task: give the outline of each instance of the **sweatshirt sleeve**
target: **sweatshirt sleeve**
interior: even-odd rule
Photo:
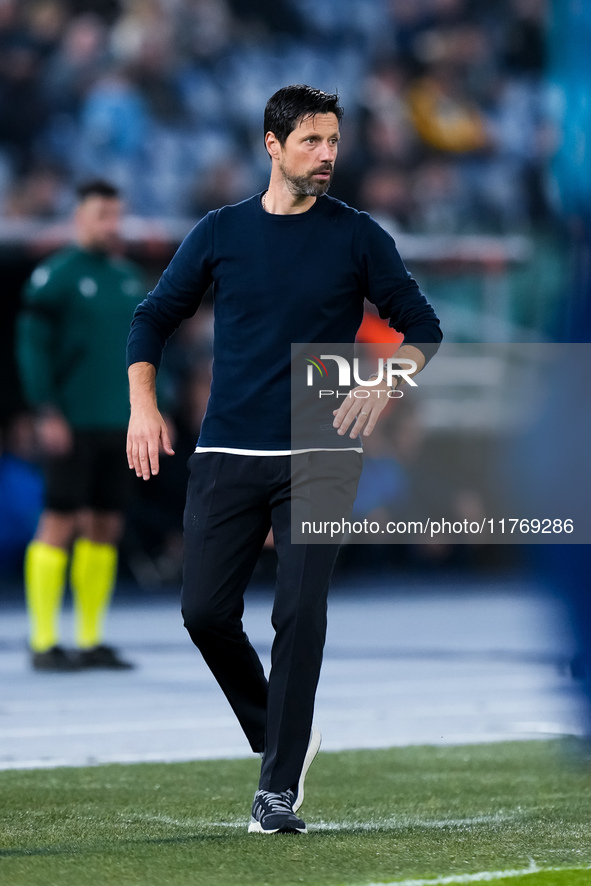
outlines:
[[[16,338],[16,355],[19,372],[25,398],[31,408],[37,409],[44,406],[56,406],[58,399],[55,380],[55,359],[58,343],[59,321],[66,293],[64,280],[59,270],[54,268],[49,264],[41,264],[34,271],[23,292],[23,307],[17,321]]]
[[[366,283],[366,297],[377,307],[380,317],[389,319],[389,325],[404,335],[404,343],[416,345],[424,353],[426,362],[435,354],[442,339],[442,334],[438,317],[402,261],[392,237],[369,215],[362,213],[364,220],[361,251]]]
[[[210,213],[194,227],[181,244],[156,286],[138,306],[135,311],[127,343],[127,366],[137,362],[148,362],[159,368],[163,349],[168,339],[184,319],[191,317],[196,311],[212,280],[211,263],[211,231],[214,213]]]

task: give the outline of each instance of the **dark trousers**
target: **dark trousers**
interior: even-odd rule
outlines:
[[[309,739],[326,632],[328,587],[338,551],[338,544],[291,544],[292,459],[318,459],[334,453],[312,453],[299,456],[247,456],[213,452],[195,453],[189,461],[190,475],[185,513],[185,561],[181,610],[186,628],[232,706],[254,752],[264,752],[259,788],[279,792],[297,785]],[[271,621],[275,630],[271,669],[267,682],[260,661],[242,626],[243,596],[266,537],[271,526],[278,559],[277,580]],[[335,454],[348,466],[339,491],[345,510],[342,515],[347,519],[355,496],[361,465],[360,453],[344,452]]]

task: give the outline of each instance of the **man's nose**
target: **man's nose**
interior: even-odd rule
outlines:
[[[323,162],[333,162],[336,154],[336,147],[327,142],[322,142],[320,152],[319,159]]]

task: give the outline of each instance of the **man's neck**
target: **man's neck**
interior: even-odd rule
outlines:
[[[268,190],[265,192],[263,200],[263,207],[267,213],[282,215],[306,213],[313,206],[317,198],[314,196],[296,196],[292,194],[285,184],[283,180],[277,182],[272,175]]]

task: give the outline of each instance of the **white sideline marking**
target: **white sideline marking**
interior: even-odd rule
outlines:
[[[418,827],[439,829],[450,828],[465,828],[483,824],[505,823],[516,818],[514,814],[498,814],[456,819],[423,819],[418,817],[404,816],[386,818],[372,822],[336,822],[324,821],[310,822],[308,826],[310,831],[364,831],[369,832],[387,828],[399,828]],[[201,828],[206,827],[211,827],[235,829],[246,827],[247,821],[204,821],[196,818],[176,819],[158,814],[146,814],[138,813],[127,817],[127,821],[138,820],[149,822],[171,824],[176,826]],[[435,881],[425,881],[430,883]]]
[[[426,819],[410,816],[393,816],[368,822],[357,822],[353,821],[333,822],[322,821],[312,822],[308,825],[310,830],[327,831],[343,831],[360,830],[368,832],[389,828],[399,828],[418,827],[435,829],[456,828],[467,828],[484,824],[505,823],[520,816],[513,813],[503,814],[499,813],[494,815],[485,815],[466,818],[448,819]]]
[[[202,760],[252,758],[252,751],[237,747],[212,747],[196,751],[192,749],[170,753],[153,752],[137,753],[91,754],[74,762],[69,758],[45,758],[22,760],[0,760],[0,771],[9,770],[36,769],[48,769],[68,767],[90,767],[106,765],[116,763],[155,763],[194,762]]]
[[[482,882],[513,878],[540,872],[551,872],[591,870],[591,867],[563,868],[539,868],[533,860],[527,869],[485,872],[480,872],[472,874],[461,874],[429,879],[411,879],[400,881],[393,881],[389,883],[379,883],[366,884],[366,886],[454,886],[460,884]]]
[[[194,717],[174,720],[160,721],[155,725],[153,721],[137,721],[82,723],[58,723],[41,726],[28,726],[8,727],[0,729],[0,739],[75,736],[95,735],[97,734],[108,735],[112,734],[145,733],[149,731],[170,731],[189,730],[193,732],[206,728],[218,728],[222,726],[234,725],[234,719],[229,715],[225,717]]]
[[[140,821],[173,825],[177,827],[189,827],[196,828],[203,827],[203,822],[195,818],[180,819],[174,818],[170,816],[159,814],[154,815],[137,813],[138,814],[124,815],[120,816],[125,823]],[[238,822],[234,825],[226,823],[227,826],[232,826],[239,827]]]

